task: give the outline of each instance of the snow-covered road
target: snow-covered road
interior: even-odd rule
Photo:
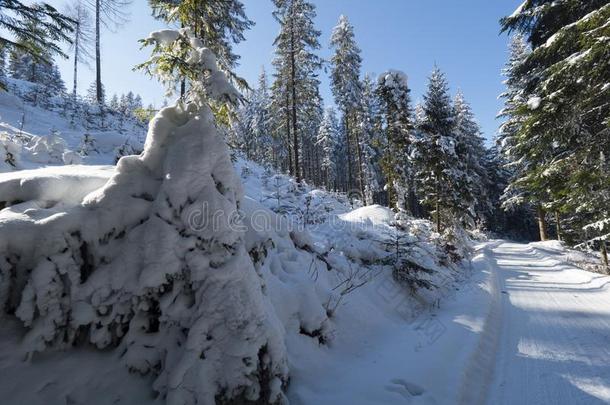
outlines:
[[[519,244],[503,242],[487,246],[488,263],[495,274],[500,291],[499,308],[495,311],[498,339],[496,348],[494,377],[489,388],[487,403],[491,405],[508,404],[597,404],[610,403],[610,278],[576,269],[563,261],[561,251],[550,248],[544,244]]]

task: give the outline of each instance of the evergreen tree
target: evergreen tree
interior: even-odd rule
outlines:
[[[455,119],[455,129],[456,145],[455,150],[461,174],[460,183],[458,189],[460,196],[459,205],[464,216],[460,219],[464,225],[473,226],[478,223],[482,223],[484,219],[483,213],[490,211],[490,203],[487,193],[489,179],[485,168],[483,164],[487,154],[480,128],[476,121],[470,106],[465,100],[462,92],[458,91],[454,99]]]
[[[90,85],[87,91],[87,94],[85,100],[90,104],[94,105],[98,105],[97,86],[97,82],[95,81],[90,84]],[[102,88],[102,98],[101,96],[102,103],[105,103],[105,90],[103,85]]]
[[[383,144],[381,126],[381,120],[378,101],[375,92],[374,82],[369,75],[365,75],[361,86],[362,90],[357,118],[357,123],[359,134],[359,143],[362,156],[362,165],[361,169],[364,180],[364,200],[366,204],[372,204],[380,190],[379,183],[380,178],[379,159],[380,151]]]
[[[435,68],[430,77],[427,90],[424,96],[423,115],[415,142],[415,157],[417,161],[417,179],[423,204],[434,216],[436,227],[438,232],[442,231],[442,225],[452,225],[455,217],[462,218],[464,207],[460,204],[461,200],[459,187],[464,174],[460,167],[456,150],[457,140],[455,134],[455,114],[452,105],[447,82],[444,75],[439,69]]]
[[[337,187],[336,180],[337,168],[335,162],[337,147],[337,140],[339,133],[338,123],[335,110],[330,107],[325,110],[323,119],[320,125],[316,143],[320,149],[321,153],[320,166],[322,173],[322,183],[330,190]]]
[[[510,115],[518,121],[514,145],[510,145],[513,159],[521,164],[517,179],[510,186],[523,190],[524,199],[540,206],[541,218],[541,239],[545,238],[544,210],[555,212],[558,237],[562,233],[561,217],[567,217],[576,226],[571,231],[571,239],[580,240],[592,237],[586,223],[602,224],[610,217],[610,180],[608,176],[610,147],[608,140],[608,128],[610,124],[610,85],[610,48],[606,45],[610,31],[607,22],[610,17],[610,4],[604,0],[552,2],[547,0],[540,0],[525,3],[517,12],[501,21],[503,30],[520,32],[527,37],[532,49],[512,74],[522,83],[523,95]],[[598,231],[595,242],[605,249],[606,231],[597,227]]]
[[[271,136],[270,117],[269,110],[270,104],[269,87],[265,70],[263,68],[259,76],[257,88],[253,91],[251,99],[248,106],[249,110],[248,119],[251,130],[251,135],[255,143],[255,155],[258,161],[266,167],[275,161],[273,146],[273,142]]]
[[[388,195],[388,202],[390,206],[394,206],[401,211],[406,211],[414,214],[415,208],[415,198],[410,160],[410,153],[414,128],[412,118],[412,111],[410,103],[410,89],[408,88],[407,77],[403,72],[391,70],[379,76],[377,86],[377,94],[380,101],[380,108],[383,119],[382,123],[384,134],[383,154],[381,165],[385,179],[385,189]]]
[[[242,88],[248,88],[246,81],[238,76],[233,72],[238,64],[239,56],[233,52],[232,46],[245,40],[244,33],[255,24],[246,16],[243,4],[240,0],[210,0],[206,1],[194,0],[148,0],[153,12],[153,16],[169,23],[178,23],[181,27],[190,29],[196,38],[200,39],[207,48],[211,49],[215,56],[221,69]],[[189,76],[179,71],[176,74],[176,84],[181,83],[181,96],[184,96],[186,88],[185,81]]]
[[[341,15],[337,26],[333,28],[330,45],[335,50],[331,60],[331,81],[332,91],[336,102],[343,114],[343,125],[347,151],[348,187],[353,188],[356,183],[354,179],[357,173],[360,192],[364,197],[364,178],[362,168],[363,163],[361,145],[357,138],[358,134],[355,121],[356,110],[359,104],[361,92],[360,83],[360,72],[362,60],[360,54],[360,50],[355,41],[353,27],[349,22],[346,16]],[[353,153],[357,160],[353,161]]]
[[[318,40],[320,32],[314,28],[313,20],[316,14],[314,5],[304,0],[274,0],[275,7],[274,16],[280,24],[280,32],[274,43],[277,52],[273,64],[276,69],[274,83],[272,87],[272,114],[274,118],[275,139],[284,139],[286,146],[291,149],[287,152],[290,172],[300,182],[304,174],[312,174],[311,146],[315,142],[317,127],[321,118],[321,98],[319,92],[318,70],[321,66],[321,59],[313,52],[321,47]],[[303,152],[307,153],[306,166],[301,158]]]
[[[117,113],[120,109],[119,99],[116,93],[114,93],[108,105],[109,109],[113,112]]]
[[[60,46],[60,42],[70,42],[70,34],[74,27],[74,21],[60,13],[53,7],[46,3],[36,3],[28,5],[18,0],[3,0],[0,7],[0,31],[13,34],[14,39],[9,38],[4,34],[0,34],[0,47],[27,54],[40,61],[50,64],[52,55],[66,56]]]

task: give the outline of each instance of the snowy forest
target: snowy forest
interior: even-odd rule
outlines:
[[[421,83],[405,68],[388,65],[380,72],[367,72],[367,42],[355,18],[374,1],[345,6],[329,33],[320,29],[320,0],[269,0],[274,28],[273,51],[253,82],[243,77],[241,49],[260,46],[248,36],[258,22],[249,16],[263,6],[256,0],[147,0],[145,9],[158,28],[132,39],[148,56],[130,69],[165,89],[156,102],[133,88],[114,85],[120,50],[103,53],[109,33],[120,33],[140,21],[133,0],[72,0],[52,2],[0,1],[0,333],[0,404],[597,404],[610,403],[610,262],[610,2],[606,0],[528,0],[493,20],[495,32],[505,42],[503,68],[495,73],[502,88],[495,133],[485,133],[476,113],[480,95],[472,86],[450,81],[442,63],[429,62],[427,80]],[[429,59],[405,54],[422,65]],[[95,78],[83,87],[83,75]]]

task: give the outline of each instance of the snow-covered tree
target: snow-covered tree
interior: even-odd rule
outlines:
[[[52,348],[68,348],[86,344],[107,351],[114,350],[117,358],[132,372],[149,376],[156,398],[164,403],[186,405],[225,403],[283,404],[287,401],[284,392],[289,379],[283,325],[266,290],[261,265],[249,253],[252,249],[267,250],[273,243],[270,234],[260,234],[243,223],[238,211],[246,202],[225,141],[218,131],[209,105],[215,103],[200,97],[215,97],[219,103],[238,99],[237,92],[217,65],[212,53],[197,38],[189,37],[193,50],[184,62],[193,65],[192,70],[201,72],[201,82],[179,104],[161,110],[152,121],[143,154],[136,156],[125,156],[119,160],[112,179],[101,188],[87,195],[83,202],[66,208],[65,215],[52,215],[42,222],[19,217],[0,225],[0,310],[23,324],[23,350],[31,355]],[[306,308],[311,318],[326,318],[321,303],[318,309]],[[20,233],[19,244],[4,235]],[[321,328],[320,321],[308,322],[308,327]]]
[[[357,123],[359,135],[359,142],[362,155],[361,169],[364,181],[364,202],[371,205],[380,191],[379,183],[381,178],[380,167],[380,154],[383,144],[383,136],[381,128],[381,117],[374,82],[368,74],[364,78],[361,85],[362,90],[357,115]]]
[[[309,152],[311,145],[315,143],[316,134],[321,117],[321,98],[319,92],[318,70],[321,66],[321,59],[314,53],[320,46],[318,39],[321,33],[314,27],[314,19],[316,15],[315,6],[305,0],[273,0],[276,7],[273,15],[280,24],[280,32],[274,42],[276,55],[273,62],[275,69],[274,80],[271,89],[273,125],[276,139],[283,139],[285,146],[289,149],[286,153],[290,172],[299,182],[305,174],[310,174],[312,170]],[[304,152],[309,154],[305,159],[301,158]]]
[[[541,239],[546,237],[543,220],[545,211],[555,212],[558,226],[562,216],[572,218],[574,223],[597,223],[608,218],[610,202],[610,181],[607,175],[610,144],[607,140],[610,112],[610,105],[607,101],[610,97],[610,65],[607,22],[610,17],[610,5],[605,1],[569,1],[556,3],[549,0],[527,2],[514,13],[502,20],[503,31],[523,33],[532,49],[511,74],[522,84],[523,93],[510,117],[517,121],[515,141],[511,146],[512,160],[520,163],[518,174],[510,186],[523,191],[524,198],[539,205],[541,213]],[[575,240],[586,238],[582,229],[573,229]],[[556,233],[561,233],[559,225]]]
[[[383,117],[382,126],[384,132],[383,155],[381,161],[381,165],[385,179],[385,189],[388,195],[388,202],[390,206],[394,206],[398,209],[413,214],[415,210],[414,188],[412,183],[413,175],[410,162],[410,153],[413,135],[413,115],[410,103],[410,90],[408,86],[407,76],[402,71],[391,70],[381,74],[378,79],[376,91],[380,102],[380,110]]]
[[[423,115],[414,144],[415,149],[414,154],[417,164],[417,179],[421,202],[433,214],[436,225],[437,231],[442,231],[443,225],[452,225],[457,223],[456,216],[462,217],[468,208],[463,206],[460,194],[460,184],[465,175],[458,159],[456,151],[457,141],[455,130],[455,114],[445,76],[436,66],[430,77],[422,108]]]
[[[465,100],[462,92],[458,91],[453,102],[455,113],[455,130],[456,144],[455,151],[462,175],[459,186],[460,202],[464,215],[460,220],[463,224],[471,227],[482,222],[484,218],[482,214],[489,211],[490,202],[487,195],[487,190],[489,179],[485,168],[483,164],[487,153],[481,131],[470,106]]]
[[[322,182],[328,190],[336,189],[336,176],[337,172],[336,163],[337,140],[339,136],[339,130],[337,118],[335,110],[330,107],[325,110],[324,116],[319,128],[316,145],[320,148],[321,157],[320,162],[320,168],[322,171]]]
[[[234,45],[239,43],[245,39],[244,33],[255,24],[246,15],[244,6],[240,0],[209,0],[205,1],[195,0],[148,0],[155,17],[170,24],[177,23],[182,27],[190,29],[193,35],[202,41],[206,47],[210,48],[216,56],[220,68],[227,74],[229,78],[243,88],[248,87],[244,79],[237,76],[234,71],[238,63],[239,57],[232,49]],[[176,84],[181,83],[181,95],[185,93],[186,88],[184,79],[190,79],[177,70]]]
[[[93,105],[97,105],[98,103],[97,88],[97,82],[95,81],[90,84],[90,85],[87,90],[87,94],[85,100],[89,103]],[[102,85],[102,98],[101,96],[102,103],[105,103],[105,98],[106,98],[104,85],[103,87]]]
[[[345,15],[341,15],[337,24],[333,29],[330,44],[334,51],[331,61],[331,87],[335,100],[343,115],[343,125],[347,154],[347,166],[348,186],[350,190],[357,184],[362,195],[364,195],[365,182],[362,167],[363,163],[361,146],[358,137],[356,118],[356,113],[359,103],[361,94],[360,79],[360,72],[362,61],[360,54],[360,50],[356,44],[353,27]],[[352,158],[355,154],[356,159]],[[358,180],[356,184],[356,175]]]

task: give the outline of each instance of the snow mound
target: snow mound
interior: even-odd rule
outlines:
[[[395,221],[395,213],[389,208],[378,205],[372,205],[359,208],[339,216],[342,220],[350,222],[362,223],[374,225],[388,225]]]

